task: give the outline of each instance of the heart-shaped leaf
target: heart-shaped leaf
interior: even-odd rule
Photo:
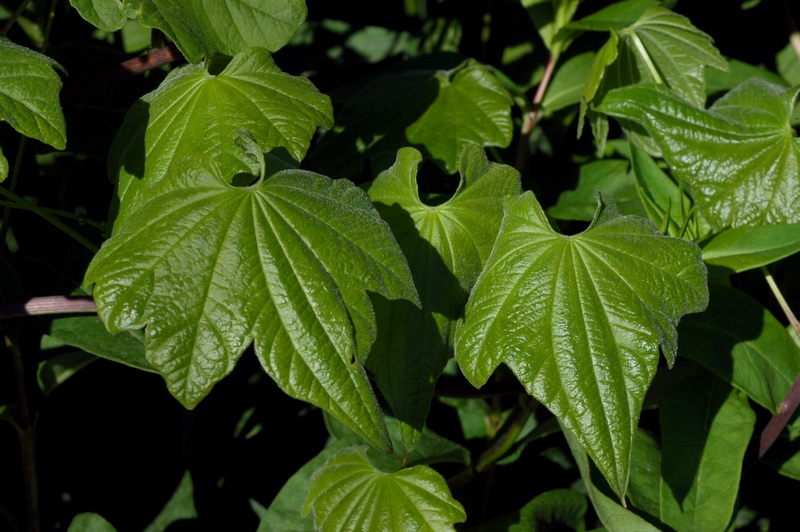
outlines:
[[[56,62],[44,55],[13,43],[4,36],[0,35],[0,111],[0,121],[6,121],[17,131],[24,135],[41,141],[62,151],[66,146],[66,126],[59,98],[59,93],[62,83],[54,68],[61,68]],[[8,173],[8,163],[0,151],[0,176]]]
[[[318,126],[331,127],[333,113],[329,98],[319,92],[307,79],[284,74],[274,63],[268,51],[262,48],[253,48],[237,56],[217,75],[206,70],[206,65],[189,65],[174,70],[156,90],[143,97],[129,111],[114,141],[109,156],[109,167],[112,177],[118,177],[117,194],[121,204],[117,219],[118,224],[152,197],[150,190],[162,180],[189,151],[199,151],[208,154],[223,168],[232,175],[242,172],[251,174],[253,170],[242,158],[241,151],[232,144],[239,128],[249,131],[263,151],[284,151],[296,161],[301,161]]]
[[[248,187],[233,187],[210,158],[197,153],[183,161],[183,173],[162,181],[161,194],[129,217],[93,260],[86,275],[86,283],[95,283],[94,296],[101,317],[111,332],[146,327],[146,357],[167,381],[170,391],[188,408],[194,407],[218,381],[231,371],[242,352],[254,341],[256,353],[267,372],[287,394],[323,407],[377,447],[390,448],[381,412],[360,362],[374,338],[375,322],[366,290],[391,298],[401,297],[418,301],[408,266],[387,225],[382,221],[364,192],[349,183],[298,170],[283,171]]]
[[[789,122],[800,91],[800,86],[789,90],[756,78],[743,83],[719,100],[708,110],[696,107],[660,86],[646,85],[618,89],[608,94],[599,108],[603,113],[640,123],[657,141],[674,175],[690,183],[695,197],[706,219],[716,229],[749,225],[800,223],[800,143]]]
[[[377,301],[378,337],[366,363],[400,423],[404,447],[407,452],[413,450],[425,424],[435,383],[451,355],[451,327],[461,315],[469,293],[491,250],[500,225],[504,198],[521,193],[519,174],[511,167],[489,162],[481,148],[468,144],[462,153],[460,163],[462,181],[454,196],[442,205],[430,206],[420,201],[416,180],[417,168],[423,157],[413,148],[400,149],[396,164],[377,177],[367,192],[384,220],[388,222],[409,263],[422,303],[421,309],[408,302]]]
[[[676,323],[683,314],[702,311],[708,303],[706,272],[698,246],[680,239],[663,236],[650,221],[634,216],[620,216],[610,197],[598,192],[598,212],[586,232],[570,237],[555,233],[535,197],[530,192],[506,201],[505,215],[494,249],[470,296],[463,323],[456,332],[456,358],[465,376],[477,387],[484,385],[500,363],[505,362],[530,394],[547,406],[580,441],[619,496],[623,498],[627,484],[631,448],[644,394],[654,376],[660,347],[671,366],[677,349]]]
[[[125,0],[126,14],[131,18],[137,18],[142,25],[159,29],[172,39],[186,58],[195,63],[218,52],[233,56],[253,46],[262,46],[273,52],[283,47],[295,33],[305,20],[307,13],[305,0],[260,0],[256,2],[245,0],[217,0],[210,2],[203,0],[183,0],[176,2],[169,0]]]
[[[371,465],[367,457],[367,447],[353,447],[341,450],[312,475],[310,491],[302,512],[307,515],[313,508],[316,529],[322,532],[349,530],[409,530],[432,532],[456,531],[452,524],[467,520],[462,506],[452,497],[445,481],[436,471],[426,466],[416,466],[391,473],[382,472]]]

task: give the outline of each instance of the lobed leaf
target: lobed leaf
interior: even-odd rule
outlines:
[[[345,530],[409,530],[437,532],[444,531],[455,531],[453,524],[467,520],[462,506],[452,497],[445,481],[436,471],[426,466],[416,466],[393,473],[384,473],[374,468],[366,456],[367,447],[352,447],[340,451],[315,472],[311,480],[311,487],[302,512],[307,515],[313,508],[315,527],[322,532]]]
[[[174,41],[185,57],[192,63],[196,63],[217,53],[234,56],[252,47],[264,47],[273,53],[283,47],[296,32],[306,18],[307,10],[304,0],[261,0],[257,2],[249,0],[142,0],[125,0],[127,16],[137,19],[143,26],[160,29]]]
[[[13,43],[4,36],[0,35],[0,81],[0,121],[6,121],[17,131],[24,135],[41,141],[62,151],[66,146],[66,126],[58,95],[63,84],[54,69],[62,67],[49,57]],[[8,175],[8,162],[0,152],[0,176]]]
[[[477,387],[484,385],[501,361],[508,365],[529,393],[553,412],[587,450],[618,495],[623,498],[627,484],[631,449],[644,394],[654,376],[660,347],[671,366],[674,361],[677,347],[676,323],[683,314],[702,311],[708,303],[706,272],[696,244],[661,235],[651,222],[634,216],[620,216],[610,196],[598,193],[598,212],[589,229],[579,235],[566,236],[555,233],[534,196],[529,193],[506,201],[505,214],[494,249],[471,294],[463,323],[456,332],[456,358],[465,376]]]
[[[324,137],[319,147],[312,155],[313,161],[331,175],[349,177],[358,174],[367,158],[371,160],[373,175],[387,168],[394,162],[397,150],[402,147],[413,146],[419,149],[425,157],[435,159],[451,174],[457,171],[459,158],[464,147],[470,143],[482,146],[508,146],[512,138],[513,130],[510,113],[511,97],[493,74],[484,66],[471,59],[450,70],[413,69],[376,78],[355,94],[342,109],[337,118],[336,128]]]
[[[378,448],[390,448],[381,412],[360,362],[374,340],[375,322],[366,290],[391,298],[418,300],[408,266],[387,225],[379,217],[365,193],[348,182],[331,180],[299,169],[280,172],[247,188],[230,185],[214,162],[197,153],[185,159],[183,173],[165,182],[160,195],[130,216],[94,258],[86,274],[86,283],[95,283],[94,295],[99,314],[111,332],[145,327],[146,357],[165,379],[172,394],[191,409],[209,392],[213,385],[231,371],[242,352],[254,340],[256,353],[266,371],[287,394],[325,408]]]
[[[490,252],[500,225],[504,198],[521,193],[520,176],[513,168],[489,162],[482,150],[474,145],[466,145],[460,157],[461,182],[454,196],[441,205],[429,206],[421,201],[417,187],[417,169],[422,159],[421,154],[412,148],[401,149],[393,166],[378,176],[368,189],[369,196],[378,211],[391,228],[408,261],[422,304],[421,309],[406,301],[375,301],[378,324],[378,336],[367,360],[367,368],[375,375],[377,384],[400,424],[403,444],[407,452],[413,450],[424,426],[436,382],[452,352],[451,329],[461,315],[469,293]]]
[[[727,227],[799,223],[800,219],[800,144],[789,121],[800,91],[800,87],[789,89],[754,78],[743,83],[719,100],[708,110],[697,107],[659,86],[645,85],[618,89],[608,94],[598,109],[607,114],[640,123],[657,141],[674,174],[690,183],[696,200],[708,222],[717,230]]]
[[[121,202],[116,223],[121,224],[134,211],[158,193],[155,188],[162,180],[179,171],[177,166],[188,152],[199,151],[208,154],[223,168],[232,173],[252,173],[253,169],[242,157],[241,150],[232,144],[238,130],[248,130],[263,151],[284,152],[297,162],[302,159],[318,126],[331,127],[333,113],[329,98],[320,93],[307,79],[284,74],[274,63],[269,52],[262,48],[252,48],[238,55],[217,75],[207,70],[214,64],[189,65],[173,70],[157,89],[141,98],[127,114],[109,152],[109,172],[117,181],[117,196]]]

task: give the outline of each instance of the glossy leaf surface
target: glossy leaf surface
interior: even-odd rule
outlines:
[[[189,61],[196,63],[218,52],[229,56],[233,56],[253,46],[261,46],[275,52],[286,44],[305,20],[307,12],[304,0],[261,0],[257,2],[244,0],[127,0],[126,7],[131,18],[137,18],[142,25],[159,29],[171,38]]]
[[[456,333],[456,358],[465,376],[477,387],[484,385],[500,362],[505,362],[531,395],[543,403],[579,439],[620,498],[625,494],[632,443],[644,395],[655,373],[660,348],[671,365],[674,361],[677,347],[676,323],[683,314],[702,311],[707,303],[706,271],[698,247],[688,241],[662,236],[650,222],[636,216],[620,216],[611,198],[599,193],[597,217],[585,232],[574,236],[563,236],[552,230],[539,204],[530,192],[519,197],[507,200],[505,216],[493,252],[472,293],[465,312],[465,320]]]
[[[222,377],[231,371],[242,352],[254,341],[257,355],[268,373],[287,394],[323,407],[379,448],[389,448],[382,415],[360,362],[374,338],[375,323],[366,289],[390,298],[418,300],[408,268],[396,241],[363,192],[347,181],[335,181],[303,171],[286,170],[248,187],[233,187],[210,158],[198,154],[185,159],[181,176],[164,184],[171,186],[126,221],[95,257],[86,275],[86,282],[95,282],[94,295],[99,314],[111,332],[146,327],[146,356],[164,377],[172,394],[188,407],[194,407]]]
[[[334,131],[328,134],[313,155],[314,162],[331,175],[348,177],[359,173],[366,158],[371,160],[374,175],[390,166],[394,162],[398,148],[409,146],[417,147],[426,157],[436,160],[450,173],[458,171],[458,160],[465,145],[472,143],[481,146],[507,146],[511,141],[513,130],[510,113],[511,97],[495,77],[482,64],[469,60],[450,70],[410,70],[380,77],[359,90],[339,113]]]
[[[453,524],[467,520],[462,506],[452,497],[445,481],[436,471],[426,466],[416,466],[393,473],[385,473],[374,468],[367,459],[367,447],[352,447],[343,450],[327,461],[312,477],[310,491],[302,512],[309,513],[313,508],[315,527],[322,532],[346,530],[412,530],[436,532],[455,531]]]
[[[125,8],[122,0],[70,0],[70,4],[74,7],[83,18],[98,28],[107,32],[113,32],[122,28],[128,20],[126,14]],[[131,0],[126,0],[129,4]]]
[[[0,63],[0,121],[8,122],[15,130],[24,135],[41,141],[62,151],[66,146],[66,126],[59,98],[59,92],[63,83],[54,69],[60,67],[56,62],[46,56],[24,47],[13,43],[4,36],[0,34],[0,55],[3,59]],[[6,163],[0,163],[0,175],[4,166],[8,174],[8,164],[0,153],[0,158]]]
[[[664,156],[676,176],[689,182],[706,219],[716,229],[749,225],[787,224],[800,222],[800,144],[789,122],[800,88],[787,89],[758,79],[751,79],[731,91],[707,110],[696,107],[660,87],[652,85],[622,88],[608,94],[600,107],[601,112],[640,123],[658,141]]]
[[[367,368],[375,375],[378,386],[399,421],[406,451],[413,449],[425,424],[435,383],[452,353],[451,328],[461,315],[469,293],[493,246],[503,213],[504,197],[518,195],[521,191],[519,175],[513,168],[489,162],[481,149],[474,145],[467,145],[461,155],[460,163],[461,183],[454,196],[441,205],[429,206],[420,201],[416,178],[422,156],[412,148],[400,149],[395,165],[377,177],[367,190],[370,198],[383,219],[387,221],[407,259],[422,303],[421,309],[406,301],[377,301],[378,337],[367,360]]]
[[[800,251],[800,224],[787,224],[785,225],[757,226],[749,226],[727,229],[715,235],[702,245],[704,259],[707,264],[717,266],[727,271],[740,272],[756,268],[770,264]]]
[[[283,152],[296,161],[302,159],[318,126],[330,127],[332,123],[332,108],[328,97],[319,93],[307,79],[285,74],[275,65],[269,53],[264,48],[252,48],[238,55],[219,74],[212,74],[204,67],[212,65],[188,65],[174,70],[156,90],[146,95],[132,107],[114,141],[109,156],[110,174],[118,179],[117,192],[121,205],[117,220],[118,224],[155,194],[152,190],[160,181],[179,171],[177,165],[189,151],[199,151],[207,154],[232,175],[239,173],[253,173],[253,169],[242,157],[240,149],[233,144],[239,130],[247,130],[255,139],[263,151]]]
[[[682,321],[679,330],[683,340],[680,351],[681,356],[693,359],[708,368],[720,378],[742,391],[755,401],[774,413],[787,394],[800,370],[800,349],[780,322],[765,308],[749,295],[738,290],[711,284],[710,303],[706,312],[688,317]]]

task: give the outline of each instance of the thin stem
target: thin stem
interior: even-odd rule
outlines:
[[[800,31],[791,14],[791,11],[786,0],[781,0],[781,4],[784,14],[784,18],[790,31],[789,40],[799,60],[800,58]]]
[[[18,397],[20,414],[17,425],[22,463],[27,519],[27,528],[29,532],[38,532],[41,528],[39,501],[38,470],[36,452],[36,416],[29,402],[25,380],[24,366],[21,358],[8,337],[4,335],[5,348],[12,361],[15,385]]]
[[[512,448],[523,429],[528,419],[539,403],[527,395],[520,395],[520,399],[519,404],[503,426],[494,441],[487,450],[483,452],[476,462],[474,469],[478,474],[483,471],[503,457]]]
[[[800,323],[789,306],[776,283],[766,267],[762,265],[761,269],[772,292],[782,309],[788,320],[794,329],[798,336],[800,336]]]
[[[91,296],[46,296],[44,297],[35,297],[27,300],[0,304],[0,319],[39,315],[63,314],[76,313],[97,313],[96,304]]]
[[[104,232],[106,229],[106,224],[103,222],[99,222],[85,217],[84,215],[71,213],[57,209],[42,207],[30,202],[24,201],[22,203],[10,201],[4,201],[0,200],[0,206],[7,207],[12,209],[16,208],[37,213],[41,212],[62,218],[66,218],[76,220],[82,224],[86,224],[96,228]]]
[[[23,1],[17,10],[13,13],[11,17],[4,26],[2,30],[2,35],[7,35],[11,28],[27,7],[31,0],[23,0]]]
[[[52,29],[53,24],[58,0],[52,0],[50,8],[48,13],[48,17],[46,25],[43,36],[43,40],[41,49],[41,53],[44,55],[49,44],[49,40]]]
[[[99,251],[99,247],[79,233],[66,225],[56,218],[40,210],[31,208],[30,210],[44,219],[83,245],[95,254]],[[19,196],[1,187],[0,188],[0,194],[10,199],[19,204],[21,204],[26,201]]]
[[[640,55],[657,84],[664,84],[664,83],[660,76],[647,51],[638,36],[634,31],[627,32],[633,41]]]
[[[557,55],[551,54],[546,65],[542,79],[537,88],[537,91],[532,102],[532,110],[523,117],[523,124],[520,133],[520,138],[516,154],[515,167],[517,171],[522,172],[528,153],[528,144],[531,132],[535,127],[542,115],[542,103],[553,74],[557,60]]]
[[[14,192],[18,178],[21,168],[22,161],[27,142],[27,137],[21,135],[16,157],[8,185],[9,191]],[[12,210],[8,207],[5,207],[3,213],[2,222],[0,222],[0,256],[5,250],[5,244],[9,226],[10,218]]]

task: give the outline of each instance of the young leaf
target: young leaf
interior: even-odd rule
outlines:
[[[249,187],[233,187],[210,158],[196,153],[183,161],[184,172],[162,183],[171,187],[133,214],[92,260],[85,281],[96,283],[94,294],[99,314],[111,332],[146,327],[146,357],[164,377],[171,392],[186,406],[192,409],[233,366],[251,341],[265,370],[287,394],[323,407],[380,449],[389,448],[381,412],[360,362],[374,338],[375,321],[366,291],[418,301],[408,266],[387,225],[381,220],[364,192],[345,181],[333,181],[312,173],[296,170],[282,171]]]
[[[312,159],[330,175],[348,177],[360,173],[365,157],[372,161],[373,175],[388,168],[394,161],[399,148],[411,145],[421,150],[426,157],[436,159],[450,174],[458,170],[458,160],[465,145],[472,143],[482,146],[508,146],[512,138],[513,128],[510,113],[511,97],[493,74],[475,60],[468,60],[451,70],[411,70],[379,77],[355,94],[338,115],[336,129],[324,137],[319,147],[312,155]]]
[[[383,219],[387,221],[407,259],[422,303],[421,309],[406,301],[375,301],[379,335],[367,360],[367,367],[375,376],[379,387],[400,423],[405,452],[412,451],[425,424],[435,383],[451,355],[451,327],[461,315],[469,293],[490,252],[500,226],[504,198],[521,193],[519,175],[513,168],[489,162],[481,149],[474,145],[466,145],[460,157],[461,184],[453,197],[441,205],[429,206],[420,201],[416,179],[417,169],[423,157],[413,148],[400,149],[395,165],[378,176],[368,189],[370,198]]]
[[[369,530],[410,530],[435,532],[446,531],[456,531],[452,524],[466,520],[466,514],[460,503],[453,499],[443,477],[427,466],[416,466],[393,473],[385,473],[374,468],[367,458],[367,447],[350,447],[339,452],[314,473],[303,513],[308,514],[313,508],[315,527],[322,532],[360,529]]]
[[[159,29],[172,39],[190,62],[196,63],[218,52],[232,57],[252,46],[262,46],[274,53],[286,44],[305,20],[308,11],[304,0],[263,0],[256,2],[245,0],[218,0],[211,2],[203,0],[184,0],[177,2],[166,0],[126,0],[126,10],[129,18],[136,18],[144,26]]]
[[[679,329],[682,340],[680,355],[695,360],[772,412],[776,411],[779,404],[784,400],[800,370],[800,350],[782,325],[768,310],[747,294],[738,290],[711,284],[709,307],[706,312],[688,317],[681,322]]]
[[[674,361],[677,345],[676,323],[683,314],[702,311],[708,302],[706,271],[696,244],[661,235],[651,222],[635,216],[620,216],[610,196],[598,193],[598,212],[589,229],[579,235],[565,236],[554,232],[535,197],[530,192],[506,201],[505,215],[494,249],[471,294],[463,323],[456,332],[456,358],[465,376],[477,387],[484,385],[500,362],[505,362],[529,392],[559,418],[560,422],[575,434],[620,497],[625,495],[631,449],[643,398],[655,372],[660,348],[671,365]]]
[[[125,13],[125,8],[123,5],[123,0],[70,0],[70,4],[77,10],[81,17],[103,31],[112,32],[119,30],[125,25],[128,19]],[[129,4],[131,0],[124,0]]]
[[[800,144],[789,122],[800,88],[787,90],[759,79],[751,79],[740,85],[718,101],[707,111],[696,107],[658,86],[640,86],[617,89],[606,96],[599,110],[611,115],[638,122],[657,140],[674,174],[690,183],[696,199],[709,223],[716,229],[749,225],[763,225],[800,222],[800,167],[798,163]]]
[[[41,141],[62,151],[66,146],[66,126],[58,95],[62,84],[55,70],[61,66],[49,57],[13,43],[4,36],[0,35],[0,80],[0,121],[6,121],[17,131],[24,135]],[[0,164],[0,176],[4,165],[6,175],[8,164],[0,152],[0,159],[6,162]]]
[[[800,224],[741,227],[724,230],[702,244],[704,262],[710,265],[717,266],[727,271],[740,272],[764,266],[782,259],[800,251]]]
[[[328,97],[319,93],[307,79],[282,73],[264,48],[252,48],[238,55],[220,73],[213,75],[206,70],[204,65],[188,65],[172,71],[159,88],[145,96],[131,108],[113,143],[109,156],[109,170],[112,177],[117,177],[117,195],[121,203],[116,223],[120,223],[155,194],[151,189],[169,174],[177,171],[176,166],[189,151],[199,151],[208,154],[229,174],[252,173],[248,164],[242,160],[241,150],[231,142],[238,136],[237,130],[246,130],[256,139],[263,151],[284,150],[297,162],[302,159],[318,126],[331,127],[333,111]]]
[[[702,376],[683,383],[670,392],[659,408],[659,419],[662,432],[661,488],[660,492],[661,504],[659,519],[676,530],[691,531],[725,530],[734,516],[744,455],[754,428],[755,414],[742,394],[715,377]]]

